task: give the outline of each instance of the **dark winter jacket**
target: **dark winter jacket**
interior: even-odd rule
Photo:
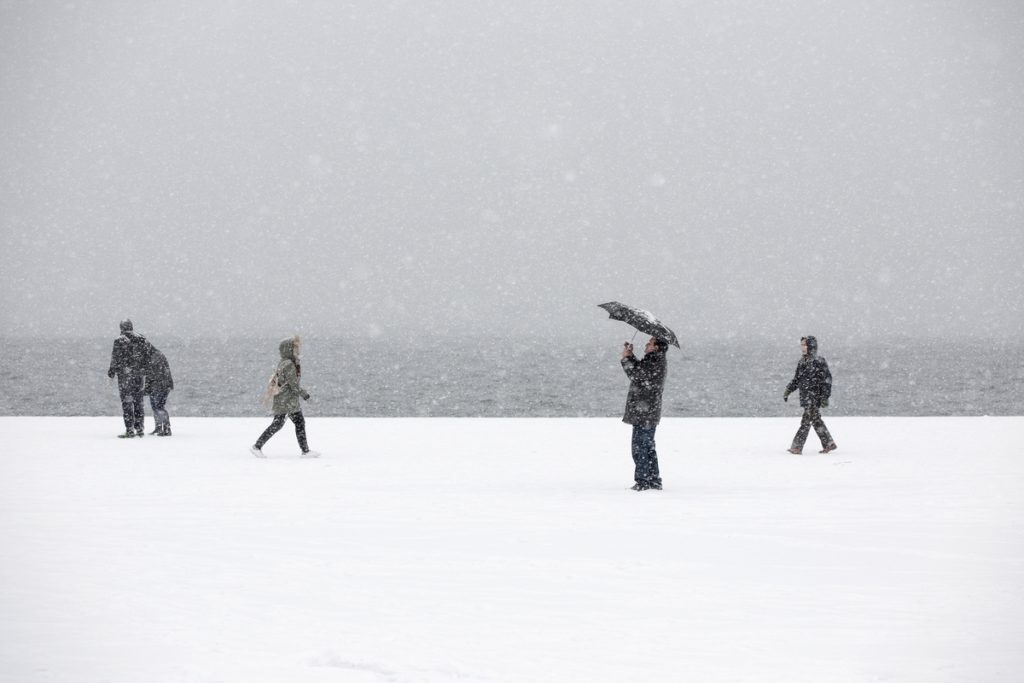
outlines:
[[[622,366],[631,383],[629,389],[623,422],[637,426],[650,427],[659,425],[662,409],[662,396],[667,375],[667,356],[664,350],[648,353],[639,361],[633,356],[621,359]]]
[[[827,363],[825,359],[817,355],[817,343],[814,336],[806,337],[808,353],[799,360],[794,377],[785,390],[787,395],[799,389],[800,403],[802,407],[820,407],[822,402],[830,398],[832,386],[832,377]]]
[[[111,379],[117,375],[119,387],[123,389],[137,385],[140,387],[148,364],[152,346],[144,336],[130,331],[125,331],[114,341],[108,375]]]
[[[301,373],[297,358],[294,353],[296,338],[292,337],[281,341],[279,345],[279,350],[281,358],[276,371],[276,380],[280,390],[273,398],[273,415],[282,415],[301,412],[300,398],[308,400],[309,395],[300,385]]]
[[[173,390],[174,386],[172,377],[168,361],[165,355],[153,346],[146,370],[145,388],[144,393],[150,395],[160,393],[165,393]]]

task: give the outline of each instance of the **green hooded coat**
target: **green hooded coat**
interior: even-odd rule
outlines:
[[[301,388],[297,359],[294,353],[295,345],[297,338],[293,337],[280,341],[279,348],[281,358],[276,371],[277,384],[280,390],[273,398],[273,415],[282,415],[301,412],[300,398],[308,400],[309,394]]]

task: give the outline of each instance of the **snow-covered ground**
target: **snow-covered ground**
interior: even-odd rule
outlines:
[[[120,418],[26,418],[0,417],[0,678],[4,681],[153,682],[738,681],[1012,681],[1024,677],[1024,418],[826,418],[841,449],[822,457],[813,434],[803,457],[784,453],[799,419],[669,419],[657,432],[665,491],[632,493],[628,427],[613,419],[308,419],[311,446],[324,452],[320,460],[299,459],[290,423],[268,444],[264,461],[246,451],[268,419],[174,419],[174,437],[119,441]]]

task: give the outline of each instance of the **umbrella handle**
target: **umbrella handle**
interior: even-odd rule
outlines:
[[[634,340],[637,335],[639,331],[640,330],[636,330],[634,333],[633,337],[631,338],[630,343]]]

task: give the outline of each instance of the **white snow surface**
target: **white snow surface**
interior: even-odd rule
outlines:
[[[290,423],[266,446],[267,460],[254,459],[247,450],[269,419],[175,418],[172,438],[116,439],[120,418],[0,418],[0,681],[183,682],[771,681],[1012,681],[1024,677],[1024,418],[826,418],[840,450],[821,456],[813,433],[803,456],[785,453],[799,419],[667,419],[656,433],[665,491],[633,493],[628,427],[615,419],[307,419],[310,443],[323,457],[300,460]]]

